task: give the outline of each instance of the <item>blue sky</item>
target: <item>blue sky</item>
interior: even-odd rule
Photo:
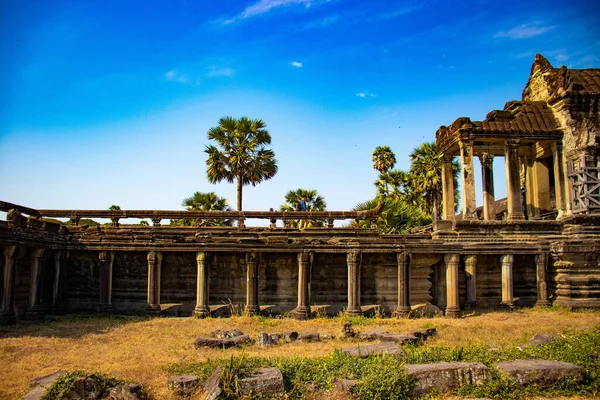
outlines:
[[[124,209],[181,209],[181,200],[196,191],[213,191],[235,203],[235,186],[225,183],[211,186],[205,178],[206,132],[223,116],[262,118],[268,125],[280,170],[272,180],[244,189],[244,210],[263,210],[281,205],[286,191],[300,187],[319,190],[332,210],[346,210],[375,195],[371,153],[376,146],[389,145],[396,154],[399,168],[409,169],[408,154],[423,141],[434,141],[437,128],[465,115],[480,121],[491,109],[501,109],[506,101],[520,98],[536,52],[545,55],[553,65],[575,68],[600,67],[600,4],[596,1],[361,1],[347,0],[153,1],[0,1],[0,199],[37,208],[82,208],[105,209],[116,203]],[[497,197],[505,195],[501,161],[496,163]]]

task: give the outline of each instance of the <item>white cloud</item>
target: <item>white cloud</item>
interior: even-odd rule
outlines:
[[[360,92],[355,95],[362,98],[364,98],[366,97],[366,93],[362,92]]]
[[[254,4],[247,7],[243,12],[236,16],[230,19],[223,21],[223,24],[230,24],[238,20],[247,18],[266,13],[272,9],[278,7],[297,4],[302,4],[307,8],[311,7],[312,4],[325,2],[330,0],[260,0]]]
[[[172,70],[165,73],[164,76],[166,80],[181,83],[189,83],[189,79],[186,75],[181,74],[176,70]]]
[[[542,26],[540,21],[535,21],[528,24],[524,24],[506,31],[497,32],[494,36],[494,38],[500,38],[521,39],[534,37],[542,34],[555,28],[555,26]]]
[[[302,68],[303,66],[304,65],[300,62],[294,61],[289,64],[292,65],[294,67],[298,68]]]
[[[207,74],[208,77],[230,77],[234,75],[236,71],[230,68],[220,68],[215,66],[211,66]]]

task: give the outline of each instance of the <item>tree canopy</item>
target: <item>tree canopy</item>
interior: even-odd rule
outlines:
[[[188,211],[192,210],[207,211],[231,211],[226,198],[220,197],[213,192],[204,193],[200,192],[195,192],[191,197],[185,198],[182,202],[182,206],[186,207]],[[206,218],[208,219],[196,219],[185,218],[183,219],[175,219],[171,220],[171,225],[196,226],[231,226],[233,222],[232,220],[219,219]]]
[[[395,154],[392,151],[389,146],[377,146],[372,154],[372,158],[374,165],[374,169],[383,174],[393,168],[396,162]]]
[[[260,119],[253,119],[242,117],[238,119],[228,116],[220,119],[218,125],[208,130],[208,139],[215,143],[206,146],[205,151],[208,155],[207,164],[207,179],[213,184],[224,180],[230,183],[237,183],[237,209],[242,212],[242,187],[248,185],[255,186],[262,181],[270,179],[278,172],[274,151],[266,147],[271,144],[271,137],[266,127],[265,122]]]
[[[285,203],[280,206],[280,211],[296,211],[298,205],[303,197],[306,197],[307,211],[326,211],[326,203],[324,197],[318,194],[317,190],[309,189],[303,189],[299,188],[299,189],[288,191],[285,196]],[[312,220],[307,222],[307,227],[316,227],[324,225],[324,221],[318,220]],[[291,220],[286,222],[289,227],[296,227],[299,222]]]

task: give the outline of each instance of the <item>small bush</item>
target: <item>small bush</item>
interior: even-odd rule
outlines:
[[[74,384],[78,378],[85,377],[90,378],[94,383],[100,394],[111,388],[124,383],[124,382],[113,377],[100,373],[95,372],[93,373],[89,373],[82,371],[75,371],[59,377],[42,398],[42,400],[54,400],[66,398],[70,398],[69,393],[75,388]]]

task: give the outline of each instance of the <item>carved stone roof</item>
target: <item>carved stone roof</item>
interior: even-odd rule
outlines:
[[[516,138],[538,140],[559,138],[561,134],[558,123],[555,119],[551,110],[544,102],[533,102],[511,101],[505,104],[504,110],[494,110],[488,113],[484,121],[472,121],[468,118],[464,117],[459,118],[449,127],[442,126],[436,133],[437,142],[441,151],[446,151],[460,140],[462,135],[467,135],[471,138],[503,139]]]

